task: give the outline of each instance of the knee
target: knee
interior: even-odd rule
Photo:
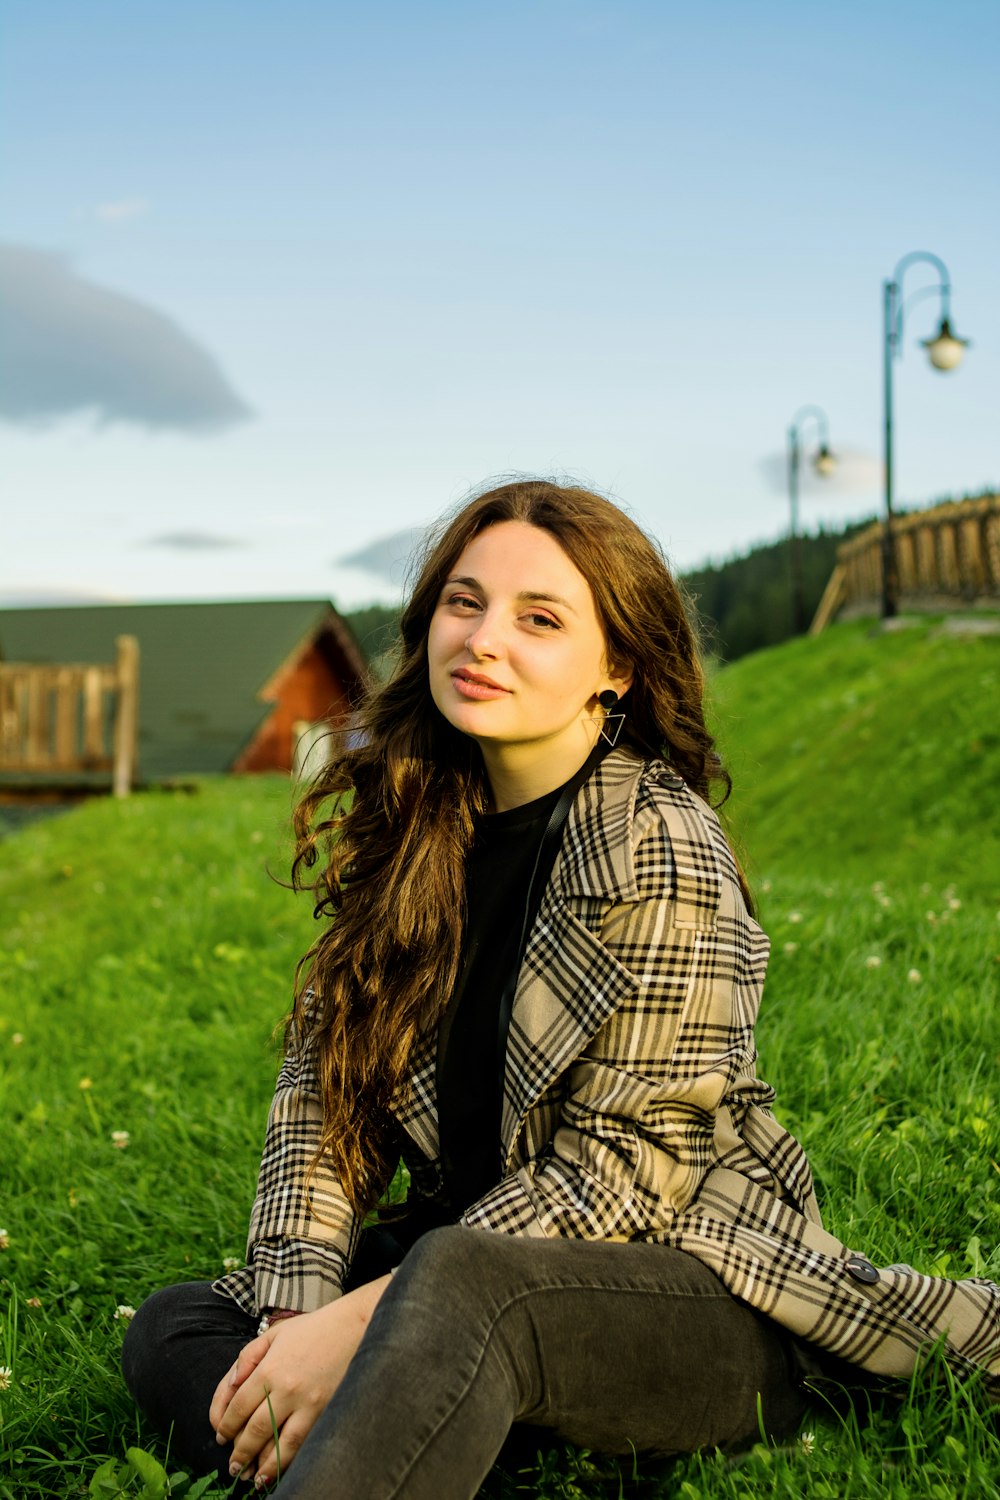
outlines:
[[[475,1292],[484,1292],[496,1282],[503,1249],[511,1246],[506,1237],[458,1225],[449,1225],[432,1230],[421,1237],[407,1255],[398,1271],[415,1287],[440,1292],[443,1287],[458,1297],[465,1288]]]
[[[174,1295],[180,1288],[169,1287],[155,1293],[143,1302],[133,1316],[126,1330],[121,1352],[121,1365],[126,1384],[137,1400],[150,1372],[159,1363],[161,1347],[169,1332],[172,1321],[172,1312],[177,1300]]]
[[[511,1414],[536,1405],[541,1379],[531,1308],[531,1262],[539,1243],[462,1226],[447,1226],[430,1231],[415,1244],[393,1278],[391,1317],[406,1332],[407,1342],[425,1358],[430,1349],[439,1350],[452,1369],[467,1369],[468,1379],[486,1378],[497,1399],[509,1405]]]
[[[422,1237],[407,1254],[394,1279],[397,1291],[413,1306],[422,1306],[436,1322],[447,1322],[454,1327],[492,1330],[500,1320],[508,1321],[511,1307],[521,1304],[523,1291],[532,1278],[532,1256],[537,1254],[537,1244],[501,1234],[455,1225],[434,1229]]]
[[[126,1384],[139,1404],[143,1404],[143,1393],[151,1387],[155,1389],[174,1340],[186,1331],[197,1311],[197,1303],[206,1285],[202,1283],[183,1283],[164,1288],[154,1293],[142,1303],[133,1316],[126,1330],[121,1353],[122,1370]]]

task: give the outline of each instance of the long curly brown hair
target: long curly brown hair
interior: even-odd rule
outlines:
[[[325,1122],[316,1160],[328,1156],[352,1205],[361,1213],[376,1203],[397,1160],[391,1104],[405,1089],[410,1056],[419,1035],[435,1023],[456,982],[464,918],[464,869],[477,815],[488,806],[488,787],[478,746],[451,726],[433,704],[428,685],[427,637],[440,592],[459,555],[477,534],[499,522],[520,521],[551,533],[587,581],[606,637],[608,660],[633,667],[622,739],[645,757],[664,757],[697,795],[709,802],[714,786],[726,797],[730,783],[705,724],[702,704],[704,683],[697,643],[681,594],[659,549],[617,505],[586,489],[535,479],[506,483],[475,496],[430,537],[409,603],[402,614],[396,665],[387,682],[372,687],[349,730],[334,740],[334,753],[296,808],[293,883],[316,893],[315,916],[330,919],[298,968],[295,1003],[286,1028],[286,1046],[314,1048]]]

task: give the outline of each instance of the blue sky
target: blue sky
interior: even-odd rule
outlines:
[[[932,250],[949,265],[955,327],[975,344],[959,372],[937,375],[914,343],[935,329],[936,298],[907,313],[904,360],[896,367],[898,500],[911,505],[1000,483],[999,99],[994,76],[1000,25],[996,0],[831,5],[510,0],[510,4],[235,0],[2,0],[0,260],[8,309],[7,378],[0,386],[0,599],[330,596],[347,608],[392,590],[337,561],[381,537],[427,522],[491,474],[570,474],[620,498],[661,540],[681,570],[779,535],[789,520],[780,460],[787,426],[802,404],[821,404],[842,463],[836,478],[804,487],[805,525],[874,513],[881,493],[881,281],[907,251]],[[917,267],[906,290],[934,279]]]

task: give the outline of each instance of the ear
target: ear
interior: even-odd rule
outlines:
[[[598,692],[611,688],[622,698],[632,686],[634,674],[631,664],[616,664],[612,663],[607,665],[605,678],[599,687]]]

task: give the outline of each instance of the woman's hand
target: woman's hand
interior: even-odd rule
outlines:
[[[276,1480],[279,1454],[281,1471],[285,1471],[341,1381],[361,1341],[379,1299],[390,1279],[388,1275],[354,1290],[317,1311],[282,1320],[243,1347],[237,1362],[218,1385],[208,1415],[220,1443],[234,1442],[230,1473],[256,1478],[258,1487]]]

